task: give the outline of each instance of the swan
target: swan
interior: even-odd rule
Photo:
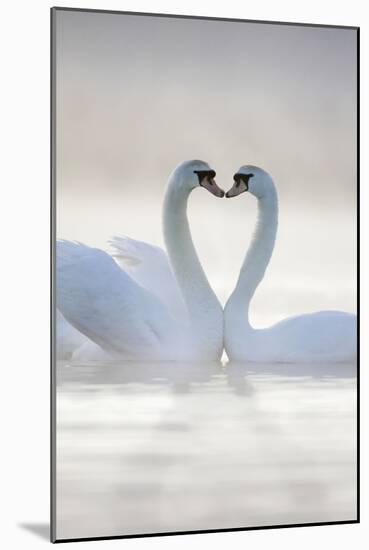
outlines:
[[[59,240],[57,244],[57,304],[63,315],[76,329],[87,337],[112,358],[135,360],[182,360],[209,361],[220,359],[223,347],[223,310],[207,279],[195,250],[187,218],[187,204],[190,193],[196,188],[203,187],[217,197],[223,197],[224,193],[215,182],[215,172],[207,163],[197,160],[183,162],[174,170],[169,178],[163,206],[163,227],[164,239],[170,262],[180,293],[184,315],[175,315],[175,307],[181,307],[180,299],[174,308],[170,308],[164,297],[166,289],[157,279],[156,290],[145,288],[144,281],[136,282],[130,274],[119,266],[112,256],[101,250],[73,241]],[[127,260],[127,248],[123,245],[117,255],[119,260]],[[149,268],[143,279],[150,280]],[[113,243],[117,249],[118,242],[116,238]]]
[[[275,243],[278,223],[278,198],[276,188],[270,175],[262,169],[251,165],[241,167],[235,175],[233,187],[225,194],[227,198],[234,197],[248,191],[258,199],[258,217],[255,232],[241,268],[236,287],[227,302],[224,311],[224,339],[225,349],[229,359],[242,362],[316,362],[346,362],[354,360],[356,356],[356,315],[339,311],[322,311],[300,315],[285,319],[267,328],[254,330],[249,321],[249,306],[256,289],[261,281],[271,258]]]

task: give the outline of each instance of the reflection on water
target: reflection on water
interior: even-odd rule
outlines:
[[[59,362],[57,368],[57,538],[70,538],[240,527],[326,521],[351,520],[356,518],[356,371],[354,365],[271,365],[146,363],[74,364]]]

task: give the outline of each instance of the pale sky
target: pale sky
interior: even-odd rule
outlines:
[[[343,199],[352,198],[354,190],[356,135],[356,31],[344,29],[214,21],[64,11],[57,11],[58,125],[59,185],[90,187],[92,182],[105,190],[149,178],[153,185],[161,185],[175,164],[186,158],[204,158],[226,172],[244,163],[260,164],[279,179],[279,185],[294,187],[300,184],[323,192],[332,190]]]

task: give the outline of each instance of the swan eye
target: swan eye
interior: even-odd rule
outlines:
[[[241,181],[245,183],[246,187],[246,190],[248,190],[248,183],[250,178],[254,176],[254,174],[244,174],[238,173],[234,175],[235,187],[239,187],[241,182]]]
[[[240,174],[235,174],[234,179],[236,188],[237,187],[239,187],[241,182],[243,179],[242,175]]]
[[[208,183],[211,185],[213,185],[213,178],[215,178],[216,174],[217,173],[213,170],[194,170],[194,173],[196,173],[198,177],[200,186],[205,177],[208,177]]]

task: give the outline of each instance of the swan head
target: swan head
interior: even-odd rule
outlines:
[[[189,192],[198,187],[202,187],[217,197],[224,197],[225,193],[217,184],[215,181],[216,171],[207,163],[200,160],[192,160],[188,161],[185,161],[176,167],[172,175],[173,179],[179,187],[184,188]]]
[[[234,175],[234,183],[231,189],[226,194],[227,198],[235,197],[247,191],[260,199],[270,194],[275,194],[275,187],[271,177],[267,172],[260,168],[252,165],[243,165]]]

